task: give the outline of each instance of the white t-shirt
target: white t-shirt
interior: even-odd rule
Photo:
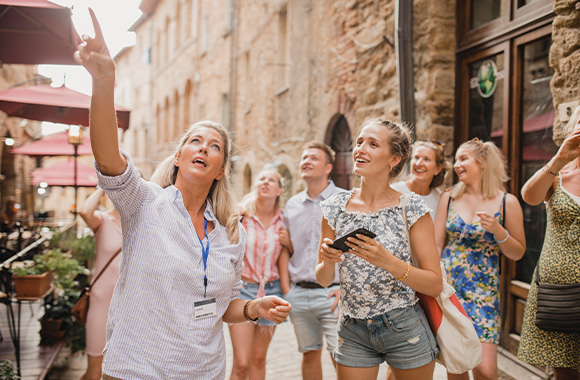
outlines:
[[[429,212],[434,222],[435,221],[435,217],[438,205],[441,195],[441,190],[436,188],[432,189],[431,193],[427,195],[420,195],[423,199],[430,210]],[[392,188],[404,194],[411,194],[412,192],[407,186],[404,180],[390,185]]]

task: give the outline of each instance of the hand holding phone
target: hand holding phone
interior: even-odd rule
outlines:
[[[346,242],[349,237],[356,237],[357,234],[365,235],[371,238],[375,238],[376,234],[370,231],[365,228],[359,228],[352,231],[336,239],[335,239],[333,243],[328,246],[332,248],[341,250],[342,252],[346,252],[350,250]]]

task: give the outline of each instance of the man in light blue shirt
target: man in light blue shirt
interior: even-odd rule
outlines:
[[[301,175],[306,184],[306,189],[289,199],[284,210],[284,218],[289,237],[281,236],[282,243],[288,246],[292,254],[288,266],[289,277],[292,284],[290,291],[283,296],[294,306],[289,316],[294,326],[299,348],[299,351],[303,353],[302,374],[304,380],[322,380],[321,357],[324,337],[331,356],[337,342],[337,309],[340,293],[337,269],[335,282],[325,289],[316,282],[315,271],[318,256],[322,215],[320,203],[340,190],[328,178],[333,167],[335,152],[325,144],[311,141],[304,149],[300,164]]]

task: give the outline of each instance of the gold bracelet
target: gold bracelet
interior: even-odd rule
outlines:
[[[407,263],[407,269],[404,275],[400,278],[396,278],[397,281],[401,281],[407,277],[409,273],[410,269],[410,265],[407,261],[406,265]]]
[[[555,177],[559,173],[554,173],[548,166],[548,164],[547,164],[543,167],[543,171],[548,173]]]
[[[255,317],[257,318],[252,318],[249,316],[248,309],[250,305],[253,300],[247,300],[243,308],[243,315],[246,320],[250,321],[255,322],[261,319],[261,316]]]

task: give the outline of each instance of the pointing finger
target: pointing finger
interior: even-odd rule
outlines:
[[[102,30],[95,14],[92,8],[89,7],[89,12],[92,20],[93,26],[95,33],[95,38],[102,40],[104,40],[104,36],[103,35]]]

